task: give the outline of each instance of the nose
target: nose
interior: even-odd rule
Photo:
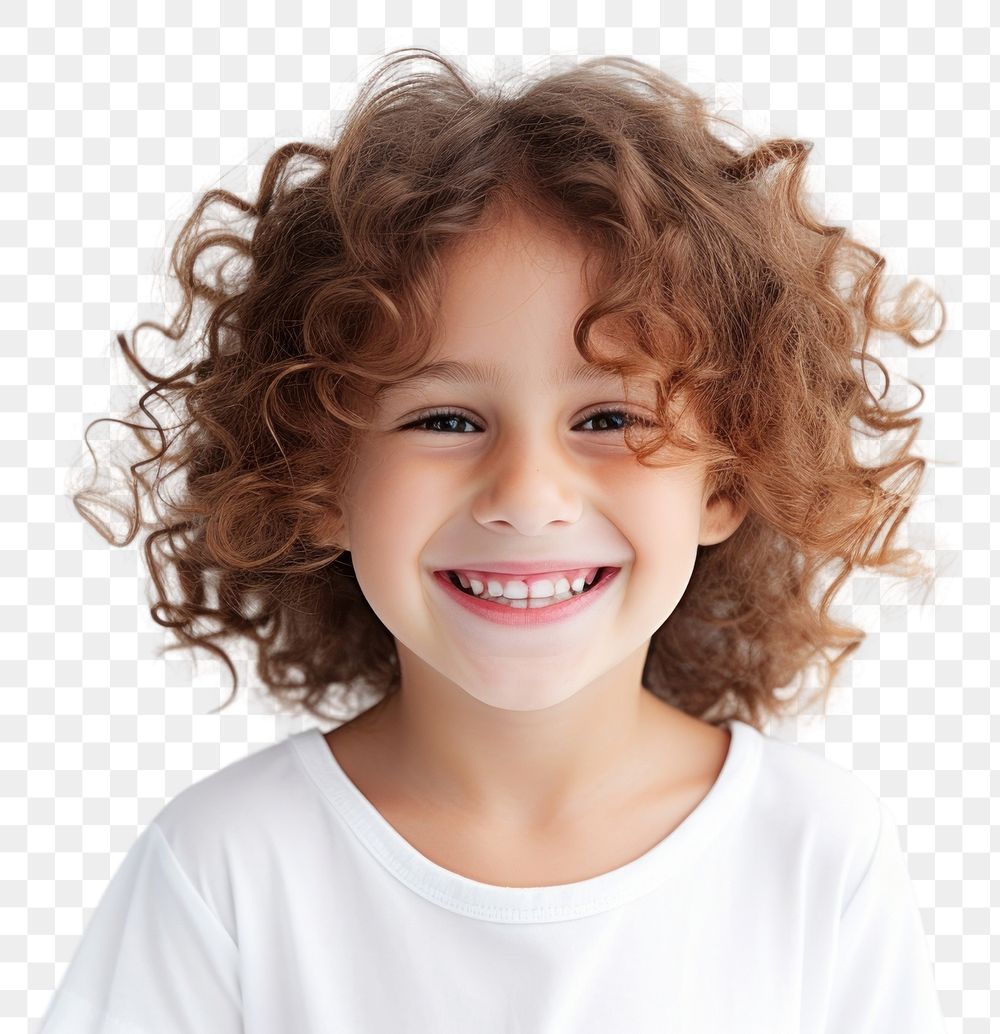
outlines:
[[[474,518],[483,525],[508,524],[524,536],[539,535],[551,524],[573,524],[579,520],[584,506],[580,466],[556,437],[529,428],[516,434],[511,434],[483,459],[481,487],[475,498],[472,510]]]

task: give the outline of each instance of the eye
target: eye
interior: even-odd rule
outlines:
[[[603,434],[623,432],[629,426],[637,424],[647,427],[653,426],[652,422],[623,410],[611,409],[598,409],[587,415],[580,424],[611,418],[624,421],[622,425],[594,429],[593,433]],[[430,425],[457,422],[464,423],[474,427],[478,426],[468,417],[459,411],[451,410],[441,410],[423,414],[415,420],[403,426],[399,430],[430,430]]]
[[[444,410],[421,415],[414,421],[403,426],[399,430],[430,430],[429,425],[457,421],[472,425],[472,421],[459,412]]]
[[[586,423],[609,417],[618,418],[624,421],[624,425],[617,427],[606,427],[602,429],[595,429],[599,433],[608,433],[618,431],[624,431],[627,427],[637,425],[652,427],[652,422],[623,410],[596,410],[581,422]]]

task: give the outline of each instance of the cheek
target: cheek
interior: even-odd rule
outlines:
[[[349,502],[350,539],[354,567],[363,591],[381,594],[401,590],[404,594],[407,574],[419,578],[422,553],[440,519],[442,494],[422,474],[418,465],[382,457],[367,463],[352,481]]]
[[[424,469],[420,461],[402,451],[388,448],[383,451],[372,451],[359,457],[359,465],[353,483],[359,511],[362,507],[370,507],[375,501],[390,505],[407,499],[418,498],[422,485],[426,487],[434,472]]]
[[[700,529],[702,505],[702,483],[696,476],[675,471],[645,471],[641,476],[633,477],[620,485],[616,494],[616,516],[623,530],[633,538],[637,549],[652,548],[674,553],[679,547],[693,538],[696,542]]]

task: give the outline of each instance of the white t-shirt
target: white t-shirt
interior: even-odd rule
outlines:
[[[128,852],[102,895],[37,1034],[729,1034],[940,1034],[944,1029],[924,934],[895,825],[887,809],[854,774],[796,744],[785,743],[732,719],[732,741],[722,772],[705,798],[677,828],[641,857],[592,879],[531,889],[483,884],[438,866],[403,839],[342,771],[318,728],[299,732],[187,787],[160,811]]]

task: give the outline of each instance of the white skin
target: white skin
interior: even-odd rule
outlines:
[[[691,458],[668,470],[641,466],[625,444],[621,417],[582,423],[594,406],[648,416],[656,396],[651,384],[610,378],[605,384],[551,386],[560,370],[585,363],[573,344],[572,326],[588,300],[582,276],[583,250],[574,238],[514,214],[451,254],[443,303],[443,334],[429,359],[499,364],[512,387],[426,383],[397,388],[380,399],[376,426],[361,444],[358,471],[348,488],[338,542],[349,551],[364,597],[396,640],[402,688],[378,710],[378,725],[365,747],[374,777],[407,789],[412,798],[514,833],[566,827],[603,808],[626,805],[656,758],[661,785],[672,764],[679,775],[704,748],[707,725],[665,704],[640,684],[651,636],[672,613],[690,581],[698,547],[728,538],[744,517],[726,500],[708,495],[703,464]],[[616,581],[595,605],[566,621],[523,628],[495,625],[464,611],[435,582],[434,571],[472,565],[469,561],[533,560],[575,556],[622,567]],[[401,430],[430,409],[459,409],[464,417]],[[327,736],[345,743],[351,722]]]

